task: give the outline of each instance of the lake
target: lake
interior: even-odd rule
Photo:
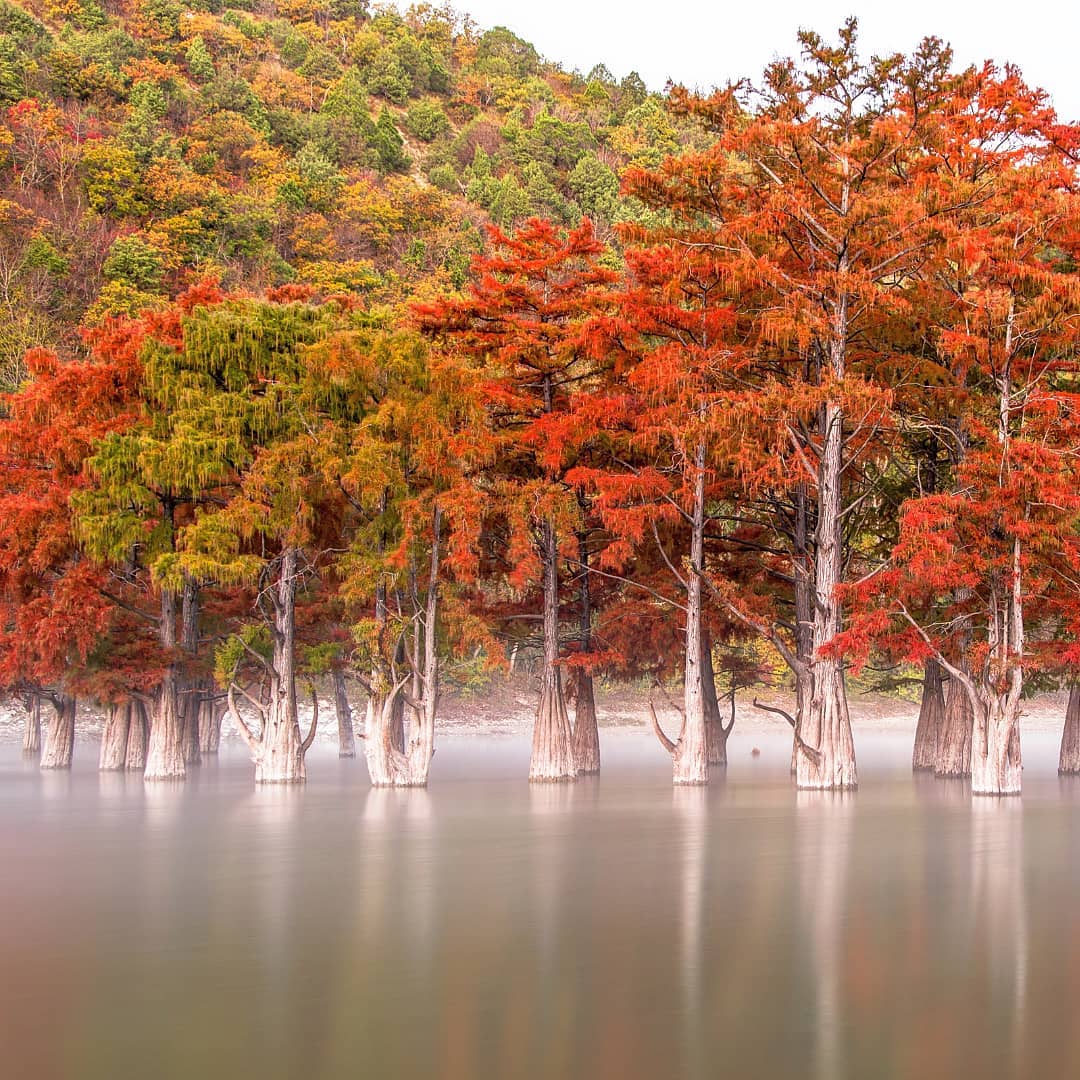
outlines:
[[[733,735],[728,775],[706,789],[672,790],[667,759],[650,735],[635,729],[603,732],[604,774],[570,786],[529,786],[525,736],[456,735],[442,739],[427,791],[372,790],[362,761],[339,761],[329,746],[313,750],[306,789],[254,788],[251,765],[235,745],[180,786],[145,786],[138,776],[97,774],[95,745],[83,742],[72,774],[42,774],[10,743],[0,746],[0,1073],[13,1079],[228,1078],[655,1078],[1067,1078],[1080,1073],[1080,781],[1058,780],[1053,735],[1026,736],[1023,799],[972,801],[964,784],[911,777],[910,737],[857,730],[861,789],[845,797],[794,792],[786,771],[791,744],[780,734]]]

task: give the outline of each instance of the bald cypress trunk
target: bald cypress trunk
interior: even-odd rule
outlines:
[[[972,741],[974,714],[968,694],[958,679],[950,678],[946,689],[944,709],[935,756],[934,773],[940,777],[971,777],[972,759]]]
[[[822,409],[821,435],[822,445],[818,474],[818,512],[815,561],[812,680],[811,698],[800,724],[796,771],[797,785],[800,789],[843,790],[857,787],[857,773],[842,659],[825,651],[842,627],[842,613],[837,593],[843,570],[841,481],[842,477],[843,415],[839,404],[829,401]],[[832,350],[842,355],[831,363],[835,374],[843,375],[843,339],[839,334]]]
[[[355,736],[353,728],[352,713],[348,698],[344,673],[339,669],[334,669],[333,676],[335,710],[338,728],[339,746],[339,758],[353,758],[355,754]]]
[[[574,780],[578,772],[573,752],[573,738],[563,690],[559,660],[558,577],[558,548],[554,523],[546,518],[542,525],[541,555],[543,570],[543,625],[544,645],[540,700],[534,724],[529,779],[535,782]]]
[[[177,664],[171,661],[166,668],[156,692],[150,716],[150,726],[144,773],[144,780],[149,781],[183,779],[187,773],[183,749],[183,719],[180,708]],[[159,638],[163,651],[170,655],[176,648],[176,595],[172,590],[161,588]]]
[[[30,694],[26,702],[26,714],[24,735],[22,747],[24,754],[40,756],[41,750],[41,695],[35,692]]]
[[[132,707],[130,701],[119,705],[110,705],[103,730],[99,761],[99,769],[103,771],[123,770],[126,766],[128,737],[131,724],[131,715]]]
[[[145,707],[141,701],[136,700],[132,704],[132,709],[130,713],[128,735],[126,748],[125,767],[127,771],[142,771],[145,767],[146,755],[149,738],[149,725]]]
[[[703,672],[702,628],[705,506],[705,445],[700,443],[695,452],[695,476],[691,523],[690,569],[686,581],[686,588],[683,707],[680,733],[673,742],[661,729],[655,710],[651,709],[654,729],[661,742],[672,756],[674,785],[694,785],[707,783],[709,778],[705,694]]]
[[[1074,685],[1070,687],[1060,748],[1058,772],[1062,774],[1080,774],[1080,685]]]
[[[200,762],[201,752],[199,727],[202,698],[208,688],[204,685],[192,682],[188,675],[180,689],[183,735],[182,748],[185,765],[195,765]],[[185,577],[182,599],[180,644],[193,662],[198,655],[199,616],[199,588],[193,578]]]
[[[298,577],[299,553],[296,548],[286,548],[279,557],[277,580],[272,591],[274,614],[272,629],[273,645],[272,659],[267,668],[270,687],[269,700],[265,705],[249,702],[259,709],[260,731],[254,733],[240,714],[235,701],[235,683],[229,686],[228,707],[238,731],[248,746],[255,763],[255,783],[278,784],[303,783],[306,779],[305,755],[315,736],[318,719],[318,699],[313,693],[313,721],[307,736],[302,738],[299,725],[296,687],[295,624],[295,607]]]
[[[913,771],[934,771],[942,723],[944,722],[945,702],[942,687],[942,675],[940,666],[935,659],[927,659],[924,664],[923,690],[913,749]]]
[[[600,770],[600,749],[593,677],[585,669],[578,669],[575,676],[574,695],[573,752],[578,772],[584,774],[597,774]],[[580,583],[579,588],[579,649],[584,656],[591,652],[592,614],[588,547],[586,533],[582,532],[577,535]],[[578,496],[583,515],[587,510],[583,498]]]
[[[72,763],[74,747],[77,704],[75,697],[62,694],[53,699],[54,713],[52,720],[47,724],[45,738],[40,761],[40,768],[44,770],[59,769],[69,769]]]
[[[214,695],[211,690],[201,698],[198,720],[199,726],[199,743],[200,755],[216,755],[219,750],[222,715],[222,708],[215,699]]]
[[[702,633],[702,655],[701,664],[705,702],[706,728],[706,739],[709,765],[725,767],[728,763],[727,752],[727,740],[734,723],[734,688],[731,695],[731,720],[725,727],[715,682],[715,672],[713,666],[711,640],[707,632]]]

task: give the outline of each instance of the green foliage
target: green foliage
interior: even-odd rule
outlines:
[[[82,167],[87,198],[90,206],[100,213],[119,218],[139,216],[146,211],[146,204],[139,161],[132,149],[111,141],[103,141],[85,149],[82,158]]]
[[[442,108],[433,101],[423,101],[410,108],[406,116],[405,123],[406,128],[411,134],[425,142],[431,142],[451,129],[449,120]]]
[[[534,47],[504,27],[499,26],[485,33],[480,39],[477,46],[478,69],[489,71],[506,71],[518,78],[534,74],[539,70],[539,57]]]
[[[210,52],[201,36],[196,36],[190,43],[186,52],[186,59],[189,70],[194,78],[200,82],[207,82],[215,77],[216,69]]]
[[[372,145],[376,153],[380,172],[387,173],[407,171],[411,163],[404,149],[404,142],[396,127],[389,111],[384,107],[379,114],[372,139]]]
[[[137,236],[120,237],[114,242],[102,267],[103,276],[107,282],[121,282],[146,293],[155,293],[160,291],[164,275],[164,266],[160,251]]]
[[[619,202],[619,181],[614,171],[604,164],[592,153],[581,156],[568,177],[568,184],[581,210],[595,221],[613,221],[617,214]]]

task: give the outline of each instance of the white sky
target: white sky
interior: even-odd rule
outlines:
[[[738,0],[712,4],[683,0],[454,0],[453,7],[470,14],[483,29],[502,24],[533,44],[544,57],[584,72],[601,61],[619,78],[636,69],[651,88],[662,89],[668,78],[702,90],[738,77],[756,78],[769,59],[796,53],[795,32],[804,25],[831,40],[847,15],[857,15],[864,54],[910,50],[922,37],[933,34],[952,44],[959,65],[990,59],[1018,64],[1029,83],[1047,90],[1062,119],[1080,121],[1080,0],[1004,2],[997,0],[885,0],[874,3],[863,0]]]

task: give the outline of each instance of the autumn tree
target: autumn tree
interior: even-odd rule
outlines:
[[[485,468],[470,483],[480,482],[489,513],[498,520],[504,541],[501,554],[509,587],[522,593],[538,579],[542,597],[543,655],[540,699],[533,735],[530,780],[571,780],[578,773],[563,686],[560,631],[560,586],[565,557],[578,557],[573,540],[581,522],[576,495],[566,480],[569,418],[574,397],[585,389],[598,366],[588,340],[589,316],[601,310],[615,275],[600,264],[603,251],[588,222],[567,233],[541,219],[531,219],[514,237],[491,229],[492,252],[476,260],[470,286],[462,299],[446,299],[421,311],[425,327],[472,363],[487,413],[486,428],[477,437]]]
[[[4,399],[6,416],[0,427],[0,633],[0,678],[4,689],[50,700],[56,716],[48,726],[41,758],[42,768],[68,768],[72,759],[76,710],[75,692],[91,658],[113,628],[117,611],[105,572],[82,554],[77,542],[69,501],[88,483],[85,464],[100,439],[131,424],[137,418],[140,377],[138,341],[119,327],[109,348],[98,348],[85,360],[65,360],[46,350],[34,350],[27,356],[28,382]]]
[[[1075,358],[1077,289],[1074,267],[1078,214],[1075,181],[1076,128],[1060,125],[1040,93],[1030,90],[1015,71],[987,66],[966,73],[956,86],[936,150],[965,209],[941,224],[941,243],[932,266],[932,283],[945,299],[936,335],[939,356],[968,388],[960,418],[965,447],[953,490],[911,499],[903,508],[898,542],[888,563],[860,589],[864,634],[903,634],[912,658],[933,657],[948,673],[970,708],[972,792],[987,795],[1016,794],[1022,785],[1019,715],[1026,676],[1060,666],[1072,654],[1077,611],[1075,525],[1080,507],[1074,458],[1080,435]],[[927,596],[938,599],[931,618],[925,616]]]

